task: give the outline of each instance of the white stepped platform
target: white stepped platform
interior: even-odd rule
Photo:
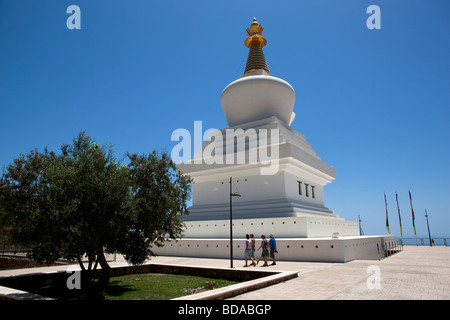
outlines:
[[[257,239],[264,234],[267,238],[271,232],[278,238],[304,238],[331,237],[335,232],[342,236],[359,236],[359,226],[357,222],[347,221],[333,214],[332,216],[322,216],[315,214],[303,214],[296,217],[277,217],[253,219],[235,219],[233,211],[233,236],[237,238],[244,238],[246,234],[254,234]],[[224,238],[229,239],[230,231],[230,219],[225,220],[185,221],[185,228],[183,238]]]
[[[335,262],[346,262],[354,260],[381,260],[385,255],[385,250],[396,247],[396,240],[395,236],[353,236],[333,238],[332,237],[312,238],[277,238],[277,247],[278,251],[277,260],[282,261]],[[164,247],[158,248],[154,246],[153,250],[157,255],[168,256],[230,259],[230,239],[182,238],[184,239],[167,241]],[[244,260],[244,249],[245,242],[244,238],[234,238],[233,243],[233,259],[240,260]],[[256,251],[255,255],[259,260],[261,251]],[[261,240],[257,238],[256,243],[257,248],[259,247]]]

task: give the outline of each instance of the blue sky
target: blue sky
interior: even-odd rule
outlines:
[[[169,151],[177,144],[169,139],[176,128],[184,128],[193,132],[194,121],[203,120],[203,129],[228,127],[220,103],[221,91],[244,72],[248,50],[243,44],[246,29],[255,16],[265,29],[268,43],[264,51],[272,75],[288,81],[296,90],[295,120],[292,127],[303,134],[321,159],[336,168],[336,180],[325,187],[325,205],[346,219],[357,221],[360,214],[365,234],[386,234],[383,191],[387,196],[391,231],[399,236],[395,190],[399,195],[404,237],[413,235],[408,190],[412,192],[418,236],[427,236],[424,209],[428,210],[432,236],[450,236],[450,168],[450,58],[450,1],[372,0],[259,1],[250,5],[240,1],[175,0],[163,1],[128,1],[0,0],[0,104],[2,133],[0,137],[0,168],[11,163],[13,158],[34,148],[56,150],[84,129],[101,144],[112,143],[119,159],[127,152]],[[81,30],[68,30],[66,7],[76,3],[81,9]],[[381,8],[381,30],[368,30],[366,8],[373,3]]]

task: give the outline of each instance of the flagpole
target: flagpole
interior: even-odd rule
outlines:
[[[411,195],[410,190],[408,190],[409,194],[411,208],[412,216],[412,222],[414,230],[414,234],[416,239],[416,246],[418,246],[418,241],[416,233],[415,222],[415,217],[412,203],[412,199]]]
[[[401,243],[403,247],[403,235],[402,228],[401,217],[399,205],[398,198],[397,190],[395,193],[396,193],[396,199],[398,211],[399,222],[401,235]]]
[[[428,232],[429,238],[430,248],[432,245],[432,239],[431,237],[429,225],[428,218],[427,210],[425,208],[425,213],[426,213],[425,215],[427,223]]]
[[[384,193],[385,206],[386,210],[386,225],[387,233],[390,234],[389,226],[388,217],[388,212],[387,205],[386,194]]]

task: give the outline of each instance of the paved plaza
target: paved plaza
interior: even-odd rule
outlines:
[[[346,263],[298,262],[279,261],[276,266],[264,267],[269,270],[290,271],[298,271],[298,277],[275,285],[243,294],[229,299],[236,300],[301,300],[305,299],[314,300],[336,299],[355,300],[375,300],[418,299],[445,300],[450,299],[450,247],[405,246],[403,251],[382,260],[356,260]],[[152,259],[156,262],[165,263],[176,263],[190,265],[198,264],[203,266],[228,267],[230,263],[226,260],[212,259],[203,259],[197,260],[189,258],[165,257],[159,257]],[[235,260],[234,265],[238,268],[245,269],[262,267],[242,267],[244,262]]]
[[[281,269],[293,268],[299,271],[299,277],[262,290],[254,291],[232,299],[306,299],[323,300],[328,299],[369,300],[425,299],[442,300],[450,299],[450,247],[411,247],[407,246],[402,252],[380,261],[364,260],[357,260],[346,263],[311,263],[281,262],[276,266]],[[379,283],[377,283],[376,275],[379,275]]]
[[[299,277],[233,297],[229,300],[328,300],[398,300],[402,299],[413,300],[427,299],[434,300],[450,300],[450,248],[442,246],[429,247],[423,246],[405,246],[403,251],[382,260],[356,260],[344,263],[302,262],[279,261],[276,265],[263,268],[259,266],[243,268],[244,260],[234,260],[234,265],[236,270],[261,269],[279,271],[297,271]],[[229,260],[223,259],[213,259],[173,257],[158,256],[151,259],[148,263],[154,263],[221,268],[229,268],[230,264]],[[67,270],[68,266],[49,267],[9,270],[0,271],[0,277],[27,273],[50,272]],[[119,255],[116,262],[111,262],[111,266],[127,265]]]

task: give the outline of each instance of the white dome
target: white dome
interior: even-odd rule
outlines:
[[[279,78],[263,75],[253,75],[249,76],[245,76],[229,84],[223,91],[221,97],[221,104],[227,120],[229,128],[243,123],[275,116],[289,125],[291,122],[295,100],[295,91],[289,83]]]

